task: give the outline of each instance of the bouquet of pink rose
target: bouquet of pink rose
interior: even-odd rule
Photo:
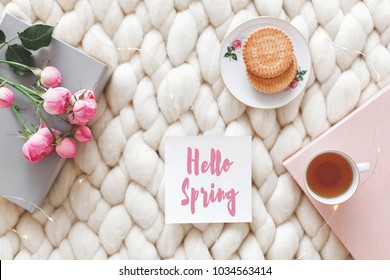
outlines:
[[[26,141],[22,148],[22,153],[27,160],[32,163],[38,162],[54,150],[63,158],[73,158],[76,153],[76,142],[88,142],[92,140],[92,134],[87,125],[95,116],[97,105],[94,92],[89,89],[82,89],[73,94],[66,88],[60,87],[62,80],[61,74],[57,68],[45,65],[41,69],[32,66],[32,54],[30,50],[36,50],[50,45],[53,31],[53,27],[41,24],[36,24],[16,35],[22,44],[9,44],[14,38],[7,42],[4,32],[0,30],[0,48],[7,47],[5,60],[0,60],[0,63],[8,64],[15,73],[22,75],[33,73],[37,78],[35,84],[30,87],[10,81],[0,76],[0,108],[11,108],[22,127],[21,136]],[[20,113],[23,109],[14,104],[14,93],[9,87],[14,89],[33,103],[40,120],[39,124],[32,128],[27,126]],[[49,125],[47,118],[50,114],[68,124],[69,129],[64,133]]]

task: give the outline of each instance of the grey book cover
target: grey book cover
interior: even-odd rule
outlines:
[[[10,108],[0,109],[0,196],[13,202],[31,212],[37,209],[35,205],[40,206],[48,193],[63,165],[65,160],[57,155],[55,151],[39,162],[34,164],[27,162],[22,153],[22,147],[25,141],[17,136],[21,128],[14,114]],[[34,66],[41,68],[44,61],[50,60],[50,65],[59,69],[63,78],[61,86],[66,87],[73,93],[80,89],[93,89],[97,99],[108,79],[110,70],[108,66],[53,37],[52,43],[47,47],[33,53],[34,61]],[[8,14],[5,14],[0,25],[0,29],[4,32],[8,41],[30,25]],[[35,113],[34,107],[24,95],[13,89],[15,97],[14,103],[23,109],[21,114],[26,121],[26,125],[37,124],[39,120]],[[36,79],[35,75],[19,76],[13,72],[7,64],[0,63],[0,77],[28,86],[33,85]],[[67,128],[65,123],[52,116],[49,120],[53,126],[63,131]],[[5,47],[0,50],[0,59],[5,59]],[[18,43],[16,39],[11,43]]]

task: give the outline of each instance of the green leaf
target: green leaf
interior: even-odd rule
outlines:
[[[227,49],[230,54],[232,51],[232,47],[228,47]]]
[[[22,45],[18,44],[13,44],[15,45],[9,45],[6,51],[5,55],[7,60],[23,64],[27,66],[31,66],[32,64],[32,56],[31,52],[25,49]],[[20,75],[25,75],[31,72],[29,69],[21,66],[14,65],[10,65],[10,66],[14,72]]]
[[[45,60],[42,65],[42,69],[43,69],[48,66],[50,65],[50,59],[46,60]]]
[[[0,30],[0,41],[1,45],[3,43],[5,43],[6,36],[2,30]]]
[[[237,61],[237,55],[233,53],[232,55],[231,55],[233,60]]]
[[[224,57],[228,57],[232,54],[229,53],[225,53]]]
[[[78,100],[83,100],[86,92],[85,90],[77,99]]]
[[[300,71],[296,74],[301,75],[303,76],[304,74],[305,76],[306,70],[303,70],[301,71]]]
[[[299,81],[303,81],[303,77],[301,76],[299,76]]]
[[[50,45],[52,39],[52,35],[54,28],[54,27],[47,25],[41,24],[37,24],[30,27],[29,27],[19,34],[19,38],[22,44],[26,49],[33,50],[37,50],[43,47]]]
[[[40,77],[42,73],[42,70],[39,68],[33,67],[29,67],[29,69],[35,76]]]

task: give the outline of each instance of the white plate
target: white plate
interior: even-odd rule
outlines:
[[[239,100],[246,105],[257,108],[268,109],[276,108],[284,106],[298,96],[304,89],[310,76],[311,62],[310,52],[306,41],[300,32],[288,22],[276,18],[268,17],[257,17],[244,22],[233,29],[225,38],[222,44],[220,55],[220,69],[222,78],[229,91]],[[293,44],[298,66],[297,80],[294,88],[292,85],[280,92],[273,94],[268,94],[258,91],[251,85],[246,76],[245,64],[244,64],[241,51],[243,42],[250,33],[261,26],[274,26],[279,28],[289,35]]]

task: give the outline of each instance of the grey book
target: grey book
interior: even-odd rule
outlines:
[[[0,196],[13,202],[31,212],[37,209],[35,205],[40,206],[48,193],[64,163],[65,159],[59,157],[54,151],[40,162],[34,164],[27,162],[22,153],[23,139],[16,137],[21,128],[14,114],[10,108],[0,109]],[[94,89],[97,99],[109,77],[110,71],[109,67],[75,48],[53,37],[51,45],[33,53],[34,59],[34,66],[41,67],[44,61],[50,60],[50,65],[59,68],[63,78],[61,86],[66,87],[73,93],[80,89]],[[6,34],[6,38],[11,39],[30,25],[8,14],[5,14],[0,25],[0,29]],[[15,104],[22,108],[22,115],[28,125],[37,124],[39,120],[35,113],[34,106],[20,93],[13,89],[15,96]],[[7,64],[0,63],[0,76],[12,81],[28,86],[32,85],[36,79],[35,75],[19,76],[14,73]],[[60,129],[66,129],[67,125],[53,116],[49,119],[53,126]],[[0,50],[0,59],[5,59],[5,47]],[[11,42],[17,43],[17,40]]]

